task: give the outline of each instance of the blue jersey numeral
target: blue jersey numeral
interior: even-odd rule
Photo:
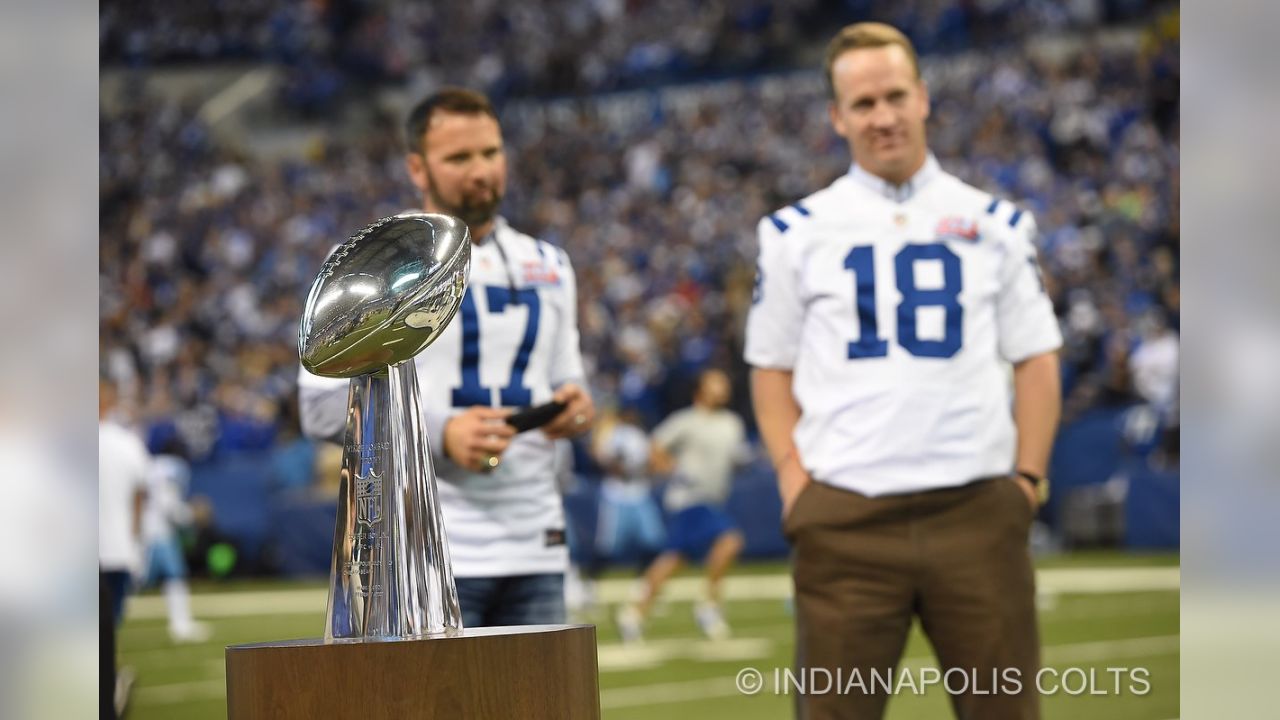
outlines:
[[[461,385],[452,391],[452,404],[456,407],[467,407],[475,405],[491,405],[491,393],[481,385],[479,377],[480,356],[479,343],[479,325],[475,303],[471,290],[466,289],[460,308],[460,314],[462,325]]]
[[[957,298],[962,287],[961,259],[942,243],[909,244],[894,257],[898,286],[904,300],[898,305],[899,345],[917,357],[947,358],[954,356],[961,346],[963,309]],[[916,325],[917,308],[939,305],[945,309],[945,330],[942,340],[923,340],[918,337]],[[942,288],[922,290],[915,285],[914,261],[924,259],[936,259],[942,262],[944,281]]]
[[[903,298],[897,309],[898,344],[915,357],[948,358],[954,356],[962,347],[963,308],[959,303],[962,281],[960,258],[945,245],[940,243],[908,244],[894,257],[896,284]],[[845,258],[844,267],[855,274],[855,302],[859,323],[859,337],[847,345],[847,357],[851,360],[887,356],[888,342],[878,336],[875,287],[874,248],[869,246],[855,246]],[[943,307],[945,313],[944,334],[941,340],[919,339],[916,326],[917,312],[921,307]],[[943,287],[934,289],[920,289],[916,284],[914,263],[918,260],[940,260],[943,268]]]
[[[887,355],[888,349],[887,341],[878,337],[878,323],[876,313],[876,291],[873,246],[859,246],[853,248],[844,260],[844,267],[855,274],[856,305],[860,334],[856,340],[848,343],[847,351],[849,359],[880,357]]]
[[[525,305],[528,309],[528,316],[524,332],[511,368],[507,385],[500,389],[500,405],[510,407],[526,406],[532,403],[532,391],[524,385],[524,377],[538,333],[540,316],[540,302],[536,289],[528,288],[513,291],[508,287],[487,286],[486,297],[490,314],[505,312],[510,305]],[[462,324],[461,385],[452,391],[452,402],[455,407],[478,405],[489,406],[492,401],[492,391],[480,383],[480,336],[478,315],[470,288],[464,295],[460,310]]]
[[[486,290],[490,313],[504,312],[507,307],[513,305],[525,305],[528,309],[528,316],[524,334],[512,365],[509,382],[500,392],[500,405],[508,407],[517,407],[531,404],[531,390],[523,385],[524,376],[539,329],[540,309],[539,297],[535,289],[529,288],[517,290],[513,293],[507,288],[489,286]]]

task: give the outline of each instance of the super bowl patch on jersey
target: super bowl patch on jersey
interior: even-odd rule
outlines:
[[[555,287],[560,285],[561,279],[557,268],[542,260],[527,260],[521,263],[520,274],[522,286],[529,287]]]
[[[979,238],[978,226],[976,220],[958,216],[944,217],[938,224],[935,230],[935,234],[938,241],[957,240],[968,242],[976,242]]]

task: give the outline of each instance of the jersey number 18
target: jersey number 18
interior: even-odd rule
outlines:
[[[961,259],[942,243],[907,244],[895,257],[895,277],[902,299],[897,308],[897,343],[914,356],[932,358],[951,358],[961,349],[963,310],[958,298],[962,288]],[[884,357],[888,354],[888,341],[879,336],[876,308],[876,284],[873,245],[855,246],[844,259],[844,267],[855,275],[855,306],[859,321],[860,335],[847,346],[848,359]],[[917,309],[931,306],[943,307],[945,314],[945,330],[942,339],[920,339],[917,330]],[[940,260],[943,268],[943,286],[935,289],[920,289],[916,283],[914,265],[916,260]]]

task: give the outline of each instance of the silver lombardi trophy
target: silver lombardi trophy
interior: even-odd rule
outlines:
[[[461,629],[461,615],[439,506],[429,446],[420,419],[418,386],[413,358],[436,339],[455,314],[465,291],[469,270],[471,243],[466,225],[451,216],[413,212],[377,220],[335,249],[323,266],[310,291],[300,327],[299,348],[302,365],[316,376],[351,378],[325,632],[325,642],[402,639]]]

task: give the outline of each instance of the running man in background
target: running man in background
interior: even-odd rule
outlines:
[[[669,515],[667,549],[648,568],[640,601],[620,607],[615,618],[624,641],[633,642],[643,638],[643,626],[663,586],[685,562],[705,561],[706,596],[694,605],[695,618],[704,635],[717,640],[731,634],[722,609],[721,581],[744,547],[744,538],[724,508],[729,495],[733,467],[748,460],[744,424],[738,416],[726,408],[731,396],[731,384],[725,372],[707,369],[699,377],[691,407],[673,413],[653,430],[653,466],[661,472],[672,472],[672,479],[663,499]]]
[[[1039,644],[1028,530],[1047,489],[1045,475],[1061,406],[1057,351],[1063,340],[1039,275],[1031,215],[944,172],[926,145],[929,94],[910,41],[897,29],[876,22],[846,26],[830,43],[826,57],[830,122],[850,147],[853,167],[833,184],[759,222],[759,274],[745,342],[757,422],[777,473],[796,592],[798,667],[870,674],[891,672],[899,663],[914,616],[918,615],[944,672],[956,667],[983,679],[1014,668],[1026,679],[1039,671]],[[1038,696],[1028,683],[1016,694],[974,684],[951,698],[957,717],[990,720],[1039,718]],[[869,693],[810,693],[796,699],[800,717],[871,719],[882,717],[889,695],[873,688]]]

